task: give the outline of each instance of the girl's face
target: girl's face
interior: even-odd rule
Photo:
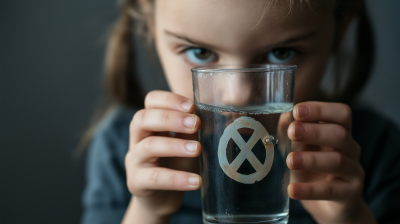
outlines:
[[[162,0],[155,3],[154,23],[152,24],[154,37],[157,50],[170,87],[173,92],[184,96],[193,100],[191,68],[202,65],[213,64],[230,64],[234,65],[271,63],[276,64],[297,64],[295,101],[300,102],[313,99],[334,47],[335,25],[334,4],[313,4],[311,10],[306,3],[300,6],[296,2],[290,11],[288,1],[277,1],[276,5],[268,6],[271,1],[265,0],[242,0],[238,1],[226,0],[211,1],[199,0],[184,1],[180,0]]]

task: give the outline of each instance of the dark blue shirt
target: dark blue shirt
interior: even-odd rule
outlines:
[[[82,224],[107,224],[120,223],[132,196],[126,187],[126,173],[124,163],[124,159],[128,150],[129,138],[129,125],[135,111],[122,108],[116,108],[106,117],[96,130],[89,149],[86,175],[87,183],[83,196],[84,212],[82,219]],[[353,110],[353,125],[352,134],[354,139],[360,144],[362,151],[360,161],[365,173],[365,177],[363,197],[371,209],[379,223],[400,224],[400,133],[391,122],[368,110]],[[182,205],[179,211],[173,215],[170,221],[171,224],[202,224],[201,203],[200,190],[185,193]],[[289,223],[302,224],[316,223],[309,214],[304,210],[299,201],[290,200],[290,214]]]

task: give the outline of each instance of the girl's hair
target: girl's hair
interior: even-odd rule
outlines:
[[[143,6],[141,11],[137,4],[137,0],[125,0],[121,9],[121,14],[116,24],[108,45],[106,57],[106,84],[114,102],[130,108],[143,108],[144,100],[144,93],[139,82],[134,63],[135,59],[133,38],[134,32],[150,36],[146,27],[146,22],[144,18],[150,16],[152,9],[152,1],[148,0],[148,6],[143,12]],[[356,34],[356,46],[354,62],[347,83],[341,84],[341,74],[335,74],[334,94],[329,96],[321,91],[322,99],[319,100],[342,102],[350,105],[366,84],[371,72],[374,56],[374,44],[372,28],[367,12],[365,4],[363,0],[337,0],[337,7],[336,16],[338,28],[342,25],[346,15],[352,12],[358,11],[358,26]],[[293,6],[293,0],[290,0],[289,4]],[[310,0],[303,1],[310,5]],[[339,88],[342,84],[344,88]]]
[[[143,19],[138,16],[139,15],[138,11],[134,11],[134,7],[138,8],[134,0],[125,0],[123,4],[121,14],[115,26],[111,37],[109,40],[107,48],[105,68],[106,78],[106,83],[109,93],[111,93],[112,99],[117,103],[130,108],[142,108],[144,105],[144,93],[140,85],[135,64],[134,43],[133,33],[135,29],[143,28],[144,23]]]

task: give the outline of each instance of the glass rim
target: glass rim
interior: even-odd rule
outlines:
[[[297,65],[292,65],[272,64],[252,64],[248,65],[213,65],[201,66],[195,67],[191,69],[192,73],[195,72],[247,72],[268,72],[272,71],[289,70],[293,70],[297,68]],[[231,67],[236,67],[234,66],[238,67],[240,66],[245,68],[228,68]],[[229,67],[227,68],[222,68],[224,67]]]

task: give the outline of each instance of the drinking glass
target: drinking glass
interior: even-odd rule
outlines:
[[[287,134],[288,127],[293,119],[292,115],[295,74],[296,66],[284,65],[253,65],[249,66],[218,66],[198,67],[192,69],[195,110],[201,121],[201,127],[198,133],[199,140],[202,146],[202,151],[200,160],[201,174],[203,181],[201,190],[202,194],[203,223],[287,223],[289,211],[289,200],[287,192],[287,187],[289,183],[289,171],[285,162],[287,155],[290,151],[290,140]]]

